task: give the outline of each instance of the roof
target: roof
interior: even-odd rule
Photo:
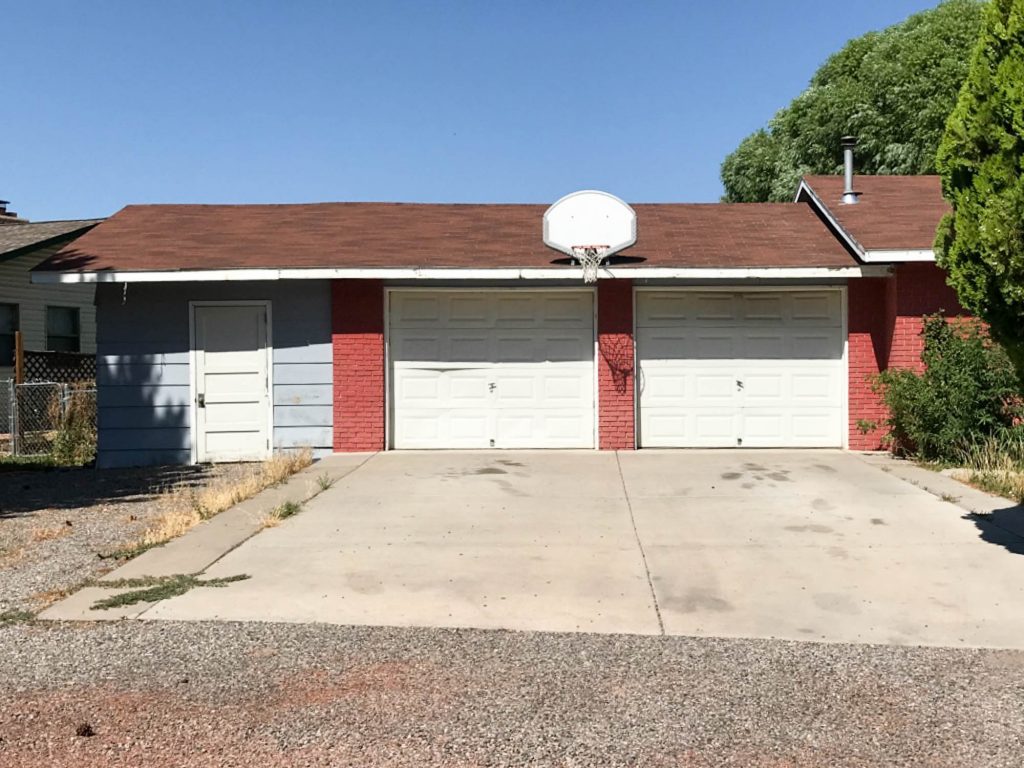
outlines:
[[[36,270],[69,272],[194,270],[256,268],[530,268],[565,263],[565,256],[544,246],[542,236],[543,205],[483,204],[324,203],[283,205],[130,205],[65,247]],[[849,267],[858,264],[845,247],[825,228],[809,205],[798,203],[769,204],[642,204],[634,206],[638,219],[638,240],[619,261],[620,266],[665,267]]]
[[[854,189],[861,194],[856,205],[842,204],[841,198],[844,187],[843,176],[806,176],[804,182],[848,235],[865,250],[931,250],[940,220],[951,208],[942,196],[940,176],[854,176]]]
[[[103,219],[91,219],[87,220],[75,220],[21,223],[15,226],[6,226],[0,227],[0,258],[9,258],[31,248],[42,246],[98,224]]]

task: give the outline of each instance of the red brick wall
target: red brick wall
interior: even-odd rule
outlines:
[[[887,278],[865,278],[850,280],[848,290],[849,448],[861,450],[872,450],[878,448],[884,431],[881,427],[885,412],[878,398],[871,389],[871,379],[886,367],[890,349],[892,324],[888,307],[892,280]],[[865,435],[857,425],[861,420],[874,422],[880,426]]]
[[[924,344],[920,334],[923,315],[943,311],[949,314],[957,314],[963,311],[953,290],[946,285],[945,273],[931,262],[900,264],[892,277],[851,280],[848,288],[849,336],[849,447],[858,450],[875,450],[882,447],[881,440],[886,431],[881,426],[887,414],[878,397],[871,390],[871,379],[881,371],[890,368],[921,369],[920,355]],[[875,422],[879,427],[864,434],[857,425],[860,420]]]
[[[605,450],[630,450],[635,448],[633,301],[632,281],[624,279],[599,281],[597,293],[598,357],[598,400],[599,448]]]
[[[385,431],[384,290],[382,280],[335,280],[332,284],[332,333],[334,377],[334,450],[340,452],[378,451],[384,449]]]
[[[963,312],[955,293],[946,283],[946,274],[932,263],[906,263],[898,266],[894,280],[894,341],[888,362],[890,367],[909,368],[920,371],[922,367],[920,356],[923,346],[923,340],[920,335],[922,324],[922,316],[940,311],[953,315]]]

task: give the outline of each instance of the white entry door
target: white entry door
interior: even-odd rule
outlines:
[[[732,292],[692,289],[637,292],[637,345],[639,364],[640,445],[646,447],[841,447],[843,431],[844,334],[842,291],[835,289]]]
[[[227,462],[265,459],[270,453],[270,422],[268,304],[193,305],[194,402],[196,457],[198,462]]]
[[[564,291],[523,290],[479,291],[454,289],[445,291],[395,290],[390,293],[389,343],[391,372],[392,446],[396,448],[593,448],[595,419],[593,298],[592,290]]]

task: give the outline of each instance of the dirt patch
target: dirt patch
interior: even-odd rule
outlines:
[[[173,467],[115,470],[79,469],[4,473],[0,475],[0,612],[17,609],[38,612],[86,580],[100,576],[118,565],[118,561],[99,557],[139,538],[162,514],[157,500],[173,488],[202,488],[217,479],[245,472],[247,465],[222,465],[215,467]]]

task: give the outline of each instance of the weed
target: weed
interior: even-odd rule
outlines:
[[[961,498],[948,493],[943,493],[939,496],[941,500],[952,504],[956,504]]]
[[[317,477],[317,484],[321,492],[329,489],[334,484],[334,480],[332,480],[328,474],[324,473]]]
[[[164,542],[158,542],[154,543],[138,543],[105,553],[100,553],[97,555],[100,559],[107,560],[129,560],[140,555],[149,550],[162,545]]]
[[[92,610],[103,610],[120,606],[132,605],[141,602],[154,602],[182,595],[196,587],[223,587],[227,584],[251,578],[246,574],[210,579],[201,579],[196,574],[180,574],[166,577],[147,577],[90,583],[94,586],[101,586],[111,588],[130,588],[130,591],[96,601],[92,606]]]
[[[301,510],[301,505],[293,501],[287,501],[274,510],[274,515],[279,519],[283,520],[293,516]]]
[[[278,452],[240,477],[220,478],[200,489],[186,488],[172,489],[162,495],[156,503],[161,507],[161,514],[145,532],[140,540],[104,557],[122,559],[131,558],[180,536],[199,524],[270,487],[277,485],[293,474],[310,465],[313,459],[311,448]]]
[[[67,397],[55,397],[50,404],[50,417],[53,423],[58,425],[51,452],[54,462],[60,466],[81,466],[93,460],[96,450],[96,399],[93,391],[84,389],[83,385],[76,385],[71,387]]]
[[[301,510],[301,505],[293,501],[287,501],[282,504],[270,512],[263,520],[262,525],[263,529],[274,527],[278,525],[284,520],[293,516]]]
[[[34,619],[34,614],[28,611],[17,609],[12,609],[0,613],[0,626],[27,622]]]

